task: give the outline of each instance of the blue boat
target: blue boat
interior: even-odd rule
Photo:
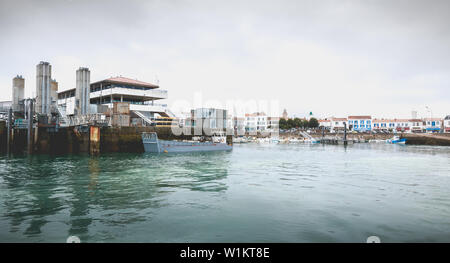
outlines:
[[[142,138],[145,152],[156,153],[164,153],[187,152],[193,152],[216,151],[223,151],[232,150],[232,145],[227,144],[224,140],[217,142],[209,142],[187,141],[176,141],[162,140],[158,139],[157,132],[142,132]]]
[[[395,136],[392,138],[387,140],[387,143],[394,144],[405,144],[406,142],[406,138],[400,138],[399,136]]]

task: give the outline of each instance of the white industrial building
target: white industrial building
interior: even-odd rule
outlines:
[[[12,107],[14,111],[17,111],[22,110],[20,106],[22,103],[23,98],[24,100],[24,95],[25,79],[21,76],[17,75],[13,80],[12,99]]]
[[[75,100],[74,115],[85,115],[90,113],[90,72],[88,68],[80,67],[76,72],[76,81],[75,96]]]
[[[141,118],[145,125],[152,125],[152,119],[159,116],[168,117],[176,117],[167,107],[167,104],[154,103],[156,101],[168,98],[168,91],[159,89],[159,85],[156,85],[133,79],[122,77],[115,77],[91,83],[87,90],[86,86],[90,78],[88,69],[84,68],[80,68],[77,72],[77,84],[76,88],[63,91],[58,93],[58,107],[64,115],[69,116],[88,114],[104,113],[105,107],[112,110],[114,102],[125,102],[129,104],[130,114],[134,117]]]
[[[35,111],[40,114],[45,115],[50,115],[51,113],[51,71],[51,67],[50,63],[41,61],[36,67],[36,102]]]

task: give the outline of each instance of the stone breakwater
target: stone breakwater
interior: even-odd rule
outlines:
[[[407,139],[406,144],[415,145],[424,145],[445,146],[450,146],[450,134],[406,134],[402,135],[402,137]]]

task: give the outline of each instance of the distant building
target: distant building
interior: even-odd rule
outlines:
[[[415,133],[422,132],[426,129],[425,128],[421,119],[375,119],[372,121],[373,125],[372,130],[377,131],[396,132],[400,132]]]
[[[267,117],[267,128],[268,130],[277,131],[279,130],[279,124],[280,118],[278,117]]]
[[[282,114],[282,118],[287,120],[288,118],[288,114],[286,110],[285,108]]]
[[[347,118],[339,118],[333,117],[331,118],[330,119],[331,123],[330,124],[330,131],[338,131],[342,130],[342,132],[345,128],[346,123],[348,122]]]
[[[241,117],[234,117],[233,120],[233,128],[236,135],[244,135],[245,133],[245,118]]]
[[[441,130],[441,126],[443,122],[440,118],[424,118],[423,121],[424,121],[425,131],[429,133],[436,132],[440,132]]]
[[[443,123],[444,128],[444,132],[446,133],[450,133],[450,115],[447,115],[444,119],[444,125]]]
[[[269,117],[263,112],[257,112],[255,113],[249,114],[245,114],[245,121],[244,119],[245,131],[248,132],[252,133],[255,132],[261,132],[266,130],[268,125],[267,118]]]
[[[218,133],[225,132],[227,127],[227,116],[228,118],[227,110],[223,109],[207,108],[200,108],[191,110],[191,127],[198,128],[202,125],[203,129],[208,129],[212,133]]]
[[[179,126],[182,127],[190,127],[191,125],[191,112],[181,112],[176,114],[178,118]]]
[[[372,130],[377,131],[375,132],[382,131],[386,131],[388,130],[386,124],[387,126],[387,124],[386,120],[382,119],[374,119],[372,122]]]
[[[374,119],[372,122],[372,130],[377,131],[381,131],[392,132],[395,130],[396,126],[396,119]]]
[[[355,131],[359,131],[364,132],[371,131],[372,127],[372,124],[371,120],[372,120],[371,116],[348,116],[348,123],[349,129]]]
[[[411,132],[411,124],[409,119],[394,119],[395,123],[395,131],[398,132]]]
[[[423,122],[421,119],[414,118],[409,120],[408,120],[410,128],[410,132],[413,133],[420,133],[424,131],[424,127]]]
[[[319,128],[322,129],[331,130],[331,120],[326,118],[327,119],[324,119],[318,120],[319,124]]]

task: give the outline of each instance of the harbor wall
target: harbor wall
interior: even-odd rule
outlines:
[[[442,146],[450,146],[450,136],[447,134],[405,134],[401,136],[403,137],[401,138],[406,138],[406,144],[411,145],[423,145]]]
[[[115,152],[120,152],[143,153],[144,149],[141,137],[141,132],[156,132],[159,139],[168,140],[188,140],[192,139],[192,135],[174,135],[170,127],[97,127],[96,139],[92,138],[92,133],[90,127],[79,128],[71,127],[60,128],[56,131],[51,131],[44,127],[39,127],[33,130],[33,152],[41,154],[65,154],[88,153],[95,154]],[[401,138],[406,138],[409,145],[423,145],[450,146],[450,134],[401,134]],[[27,149],[27,129],[14,129],[11,133],[11,152],[15,154],[25,153]],[[392,138],[393,134],[355,134],[349,133],[347,139],[383,140]],[[7,134],[6,124],[3,120],[0,124],[0,152],[5,154],[6,150]],[[280,138],[289,137],[302,137],[297,134],[280,134]],[[321,134],[312,134],[313,137],[321,138]],[[231,137],[227,135],[227,142],[232,142]],[[185,134],[194,134],[193,130],[185,132]]]
[[[5,153],[6,151],[7,145],[6,147],[7,136],[6,132],[7,132],[6,126],[6,122],[4,121],[0,121],[0,153]]]
[[[173,134],[170,127],[99,127],[92,126],[88,127],[60,127],[56,132],[46,127],[39,127],[33,130],[33,153],[42,154],[65,154],[88,153],[95,154],[115,152],[143,153],[144,149],[141,136],[142,132],[156,132],[159,139],[168,140],[188,140],[192,139],[193,135],[179,135]],[[11,148],[13,153],[25,153],[27,149],[27,129],[15,129],[12,133],[12,141]],[[6,128],[3,121],[0,125],[0,135],[1,151],[6,153]],[[231,137],[229,135],[226,142],[232,142]],[[194,134],[192,130],[184,134]]]

